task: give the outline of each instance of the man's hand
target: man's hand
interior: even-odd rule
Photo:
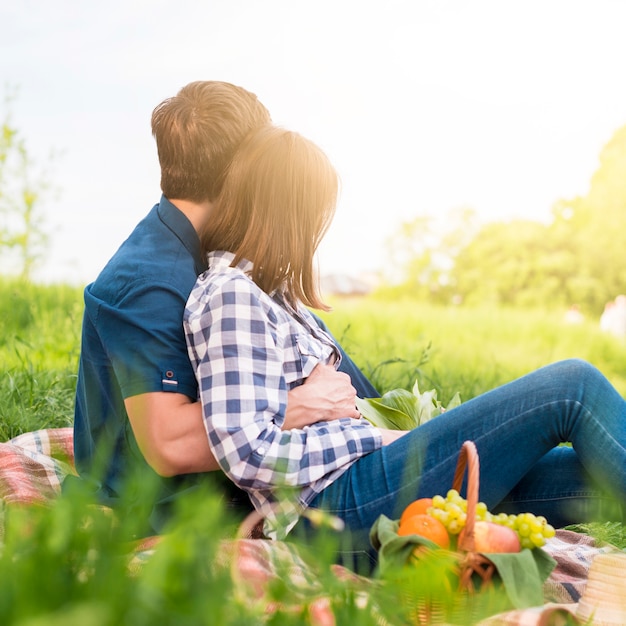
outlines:
[[[312,423],[348,417],[357,419],[361,416],[356,408],[356,391],[352,384],[349,376],[342,372],[338,372],[332,365],[318,364],[303,384],[289,391],[286,415],[282,430],[301,428]]]

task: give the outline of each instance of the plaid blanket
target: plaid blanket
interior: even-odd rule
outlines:
[[[5,504],[44,504],[50,501],[59,493],[62,482],[67,475],[74,472],[72,428],[35,430],[0,444],[0,497]],[[577,603],[584,591],[590,565],[595,555],[616,550],[612,546],[598,545],[592,537],[565,530],[558,530],[555,538],[549,541],[545,549],[558,563],[544,587],[545,605],[520,611],[513,611],[484,620],[480,626],[546,626],[580,622],[575,618]],[[288,562],[289,578],[297,588],[314,587],[320,583],[293,546],[285,543],[254,539],[234,539],[223,544],[219,557],[231,570],[236,589],[250,600],[262,602],[268,585],[279,573],[283,576]],[[330,605],[321,588],[319,598],[308,605],[310,623],[319,626],[332,626],[335,622]],[[130,565],[130,571],[138,571],[143,563],[158,547],[159,537],[151,537],[137,544]],[[337,565],[334,572],[337,577],[361,582],[366,595],[368,581]],[[268,615],[277,607],[267,606]],[[2,517],[0,517],[0,537],[2,537]]]
[[[5,443],[0,443],[0,498],[7,504],[45,503],[58,494],[63,480],[67,474],[74,472],[73,459],[73,431],[70,427],[35,431],[23,434]]]

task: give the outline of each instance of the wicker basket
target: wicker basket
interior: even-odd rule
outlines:
[[[424,559],[421,563],[398,569],[396,577],[388,578],[387,582],[400,588],[412,622],[417,625],[458,624],[474,623],[483,617],[512,608],[501,589],[499,576],[495,565],[483,555],[476,552],[474,528],[479,491],[479,459],[475,444],[467,440],[461,447],[452,487],[460,492],[467,474],[466,486],[467,516],[464,532],[454,551],[440,549],[423,551]],[[435,574],[430,578],[437,588],[436,592],[425,591],[416,572],[421,568],[426,571],[440,572],[441,560],[433,567],[433,560],[444,559],[451,575],[440,584]],[[262,538],[262,516],[256,512],[252,512],[239,527],[237,538]],[[393,531],[393,535],[397,538],[397,531]],[[391,525],[393,520],[387,520]]]
[[[479,459],[475,444],[470,441],[465,441],[461,448],[453,481],[452,487],[460,492],[466,475],[467,518],[463,535],[459,536],[456,550],[452,552],[441,549],[425,551],[424,562],[414,564],[417,569],[426,564],[426,560],[435,557],[435,553],[448,556],[454,564],[456,570],[448,592],[443,594],[440,585],[436,594],[427,592],[417,584],[403,594],[412,623],[419,625],[454,624],[467,624],[493,613],[511,608],[504,594],[498,588],[498,577],[495,565],[483,555],[475,552],[475,537],[474,528],[479,491]],[[410,567],[403,570],[402,576],[410,576]]]

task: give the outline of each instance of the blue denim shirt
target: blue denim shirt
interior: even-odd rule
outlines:
[[[75,407],[74,436],[76,467],[81,476],[96,479],[105,498],[118,496],[121,482],[133,463],[148,468],[137,446],[124,405],[124,399],[134,395],[161,391],[182,393],[196,400],[197,392],[195,374],[188,359],[182,321],[185,303],[198,275],[207,267],[200,254],[200,244],[196,231],[185,215],[163,196],[160,201],[138,225],[109,261],[95,281],[86,287],[84,294],[85,305]],[[108,445],[113,452],[103,477],[93,476],[95,456]]]

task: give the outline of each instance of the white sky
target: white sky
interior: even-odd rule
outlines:
[[[320,251],[321,270],[357,274],[384,266],[384,243],[403,220],[462,206],[474,207],[486,220],[521,216],[545,220],[554,201],[585,193],[602,147],[626,120],[626,3],[621,0],[139,0],[111,0],[97,3],[78,0],[0,0],[0,86],[18,87],[12,116],[32,155],[42,162],[52,149],[61,153],[50,170],[60,194],[45,201],[46,224],[53,237],[50,254],[37,276],[40,280],[91,281],[139,219],[160,199],[157,157],[149,125],[152,108],[186,83],[201,79],[220,79],[239,84],[256,93],[278,123],[306,135],[324,148],[341,174],[343,189],[335,221]]]

